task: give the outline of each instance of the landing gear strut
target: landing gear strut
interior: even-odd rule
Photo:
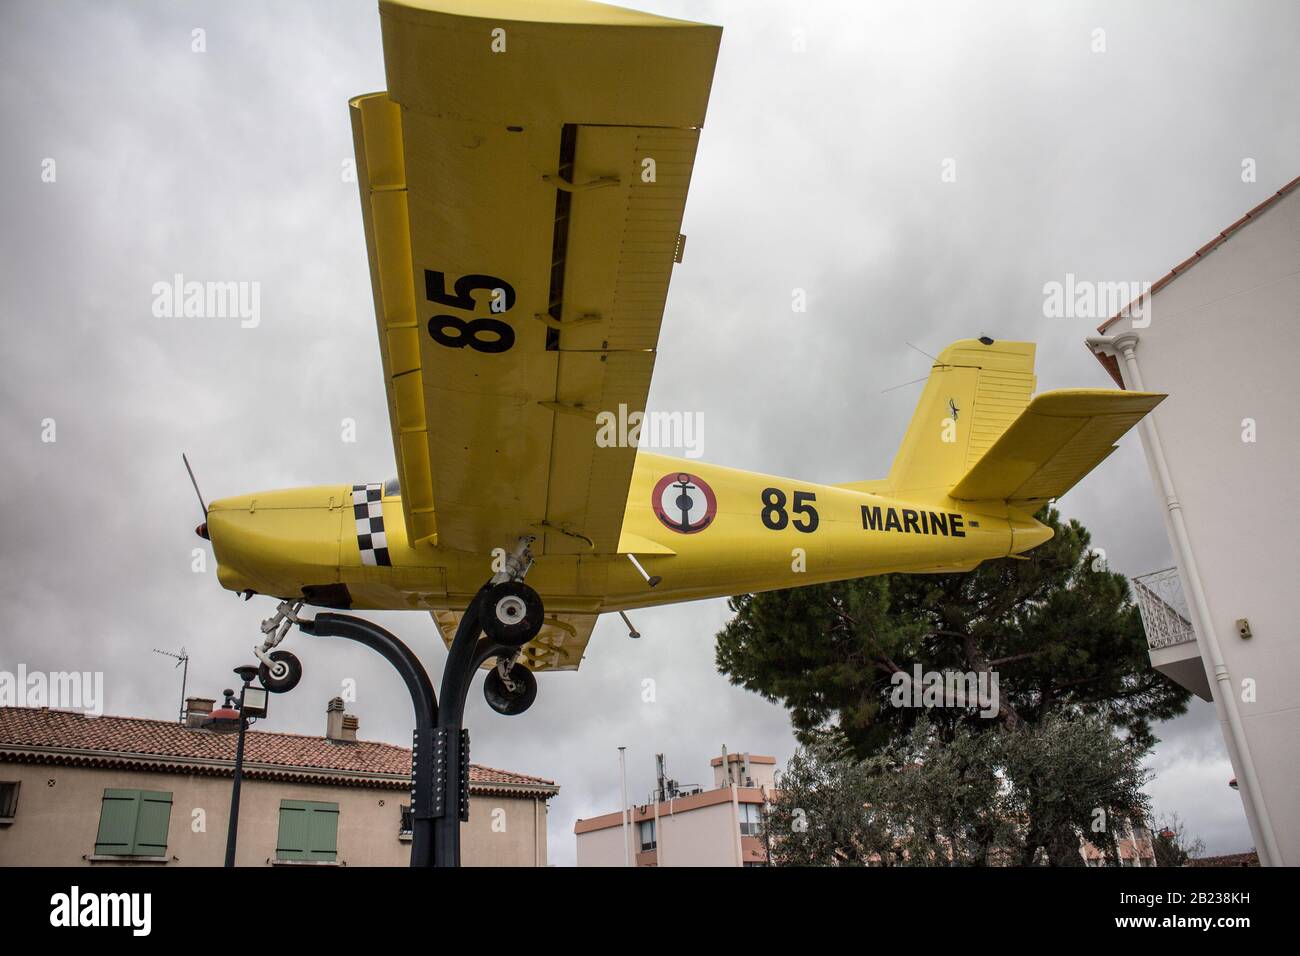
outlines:
[[[258,671],[259,680],[266,689],[274,693],[285,693],[297,686],[302,676],[302,667],[297,657],[290,652],[273,649],[284,639],[292,625],[304,623],[298,615],[305,602],[299,600],[294,602],[286,601],[279,602],[275,616],[262,621],[261,629],[265,637],[262,643],[253,650],[260,663]]]
[[[531,535],[520,537],[513,552],[505,555],[502,569],[483,588],[480,623],[488,639],[503,647],[513,649],[513,653],[497,656],[495,666],[485,678],[483,690],[487,702],[494,712],[508,716],[520,715],[531,706],[537,695],[536,678],[526,666],[518,663],[519,649],[538,635],[544,623],[544,607],[540,596],[522,580],[532,564],[531,543],[535,540]]]

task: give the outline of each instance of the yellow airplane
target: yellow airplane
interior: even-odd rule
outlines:
[[[894,572],[963,572],[988,559],[1019,556],[1051,536],[1031,515],[1043,502],[1061,496],[1103,459],[1163,395],[1086,389],[1034,394],[1034,344],[978,338],[956,342],[939,354],[887,478],[834,485],[637,452],[635,443],[599,440],[616,408],[644,409],[672,269],[682,256],[681,220],[722,30],[579,0],[384,0],[380,3],[388,90],[351,100],[357,167],[398,479],[264,492],[214,501],[199,532],[212,542],[224,588],[282,599],[257,652],[268,688],[287,691],[302,673],[294,655],[274,648],[304,603],[326,608],[427,610],[448,642],[480,589],[486,587],[479,623],[490,640],[514,650],[495,659],[484,688],[498,713],[521,713],[536,695],[535,671],[577,669],[599,613]]]

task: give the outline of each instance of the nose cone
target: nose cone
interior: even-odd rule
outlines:
[[[1014,515],[1010,518],[1012,539],[1009,554],[1020,554],[1030,550],[1051,539],[1054,535],[1054,530],[1031,517],[1022,515]]]
[[[324,486],[263,492],[217,500],[210,504],[206,528],[218,563],[218,579],[225,588],[235,591],[248,590],[283,597],[299,596],[304,585],[330,584],[338,580],[339,539],[348,491],[346,486]]]

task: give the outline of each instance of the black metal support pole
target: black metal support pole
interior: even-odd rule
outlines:
[[[237,742],[237,749],[234,772],[224,867],[229,868],[234,867],[236,850],[241,789],[247,725],[247,720],[244,714],[244,693],[248,686],[246,682],[241,689],[239,703],[239,728]]]
[[[471,600],[457,628],[443,674],[440,695],[436,697],[426,671],[412,652],[389,631],[363,619],[344,614],[322,613],[298,626],[307,634],[348,638],[373,648],[388,660],[404,679],[415,708],[416,725],[413,753],[413,822],[411,866],[459,867],[460,863],[460,823],[468,818],[468,739],[462,727],[466,698],[475,671],[488,658],[516,651],[481,637],[480,612],[487,584]]]
[[[408,688],[415,711],[415,730],[413,740],[413,771],[411,867],[435,866],[435,754],[434,737],[439,711],[431,680],[419,660],[402,642],[384,628],[360,618],[335,613],[321,613],[312,621],[304,621],[299,626],[305,633],[325,637],[340,637],[356,641],[380,653],[396,669]]]
[[[464,707],[472,675],[482,659],[476,656],[481,634],[480,613],[487,584],[470,601],[453,638],[443,675],[441,689],[442,707],[438,715],[438,731],[441,736],[441,751],[445,756],[444,773],[440,776],[442,814],[435,821],[435,866],[457,868],[460,864],[460,822],[468,817],[468,741],[462,733]]]

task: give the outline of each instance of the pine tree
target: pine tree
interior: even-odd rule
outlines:
[[[1036,517],[1053,528],[1055,536],[1022,559],[994,560],[964,574],[898,574],[733,597],[734,616],[717,636],[716,662],[732,682],[788,707],[798,739],[809,743],[819,729],[834,724],[857,756],[866,757],[903,738],[923,713],[940,729],[964,723],[977,732],[993,723],[1009,728],[1040,723],[1053,714],[1093,715],[1126,732],[1135,745],[1147,748],[1154,743],[1150,724],[1184,713],[1189,693],[1150,667],[1142,623],[1124,577],[1105,568],[1090,549],[1090,534],[1076,521],[1063,522],[1054,508],[1044,508]],[[898,671],[910,675],[918,663],[924,672],[954,671],[998,677],[997,721],[981,719],[974,708],[919,708],[893,706]]]

